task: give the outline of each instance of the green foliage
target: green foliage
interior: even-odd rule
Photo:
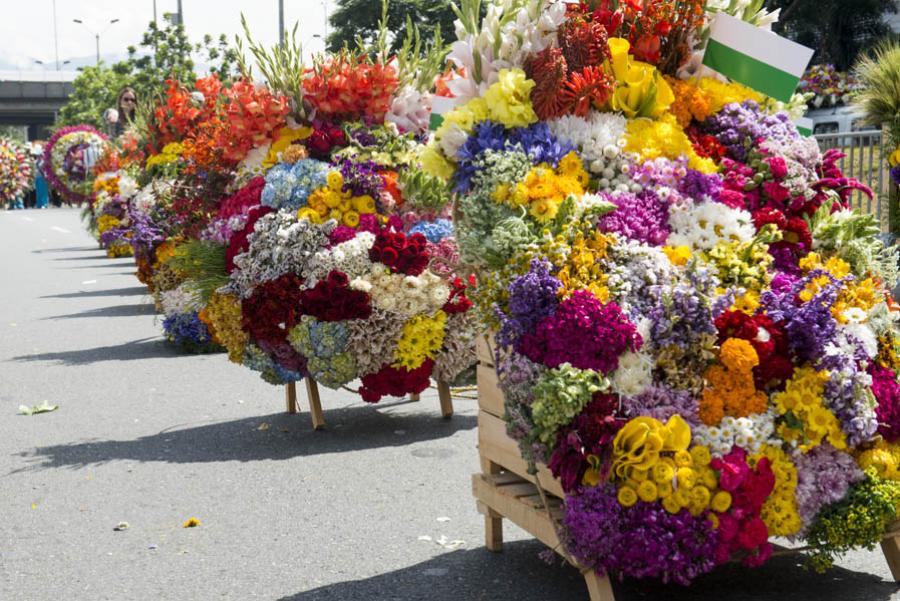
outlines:
[[[419,210],[439,212],[445,208],[451,201],[451,194],[448,184],[440,178],[432,176],[421,170],[412,169],[402,172],[399,177],[399,184],[406,202],[413,210]]]
[[[186,35],[182,25],[173,23],[170,16],[166,15],[162,28],[155,22],[151,22],[138,47],[128,47],[128,58],[109,67],[103,64],[84,68],[73,83],[74,91],[68,103],[61,109],[57,125],[70,125],[87,123],[103,129],[102,114],[107,108],[116,108],[117,95],[124,86],[130,86],[135,89],[139,103],[151,103],[163,93],[166,79],[173,78],[183,82],[192,82],[196,79],[194,55],[209,67],[210,72],[218,75],[223,80],[229,80],[234,73],[238,58],[236,50],[230,48],[224,34],[215,39],[207,34],[200,43],[192,44]]]
[[[389,40],[385,39],[386,46],[392,52],[398,51],[408,37],[415,37],[412,28],[418,27],[421,39],[432,39],[436,31],[452,32],[455,17],[448,0],[391,0],[387,9],[386,20],[386,28],[381,28],[382,6],[380,0],[337,0],[337,9],[331,13],[329,20],[332,29],[326,41],[329,51],[337,51],[344,47],[355,47],[361,40],[364,46],[377,44],[381,31],[388,31],[393,34]]]
[[[885,13],[897,13],[897,8],[893,0],[855,0],[851,3],[846,0],[767,0],[766,8],[770,10],[781,8],[781,18],[772,28],[776,32],[816,50],[811,64],[830,63],[842,72],[851,67],[860,53],[892,33],[884,18]]]
[[[226,271],[225,263],[226,247],[211,241],[201,240],[190,240],[176,248],[174,255],[168,260],[168,265],[184,276],[186,280],[190,280],[199,293],[202,303],[207,304],[210,298],[215,291],[229,282],[229,277]]]
[[[862,56],[855,67],[855,73],[862,87],[854,100],[862,108],[868,121],[875,126],[887,125],[890,139],[890,146],[900,145],[900,44],[896,41],[885,41],[876,46],[873,52]]]
[[[848,494],[843,500],[825,507],[818,516],[807,535],[807,541],[813,549],[809,556],[809,564],[816,570],[821,572],[832,566],[835,557],[856,547],[864,547],[870,550],[880,541],[890,525],[897,518],[900,501],[900,482],[880,479],[872,468],[866,471],[866,479],[852,486]]]
[[[98,66],[84,67],[73,83],[73,92],[68,101],[60,110],[57,120],[57,125],[64,126],[68,125],[89,124],[102,130],[107,127],[101,116],[105,110],[116,106],[117,93],[129,80],[127,76],[108,67],[102,63]]]
[[[550,369],[541,375],[534,387],[534,400],[531,406],[534,427],[530,435],[551,448],[555,445],[557,432],[561,427],[572,422],[591,401],[595,393],[607,390],[610,382],[600,373],[592,370],[582,370],[565,363],[556,368]]]
[[[241,21],[248,46],[270,88],[274,91],[283,94],[291,99],[293,112],[302,117],[303,103],[303,89],[304,67],[302,46],[296,41],[298,25],[296,23],[289,36],[286,31],[283,43],[268,50],[252,38],[245,17],[241,13]],[[237,56],[239,70],[245,79],[252,80],[252,69],[244,56],[242,39],[236,36]]]

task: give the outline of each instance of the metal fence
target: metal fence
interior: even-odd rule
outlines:
[[[889,180],[889,173],[886,159],[890,150],[885,151],[882,145],[882,133],[878,129],[845,133],[818,134],[814,136],[823,152],[831,148],[837,148],[847,155],[839,161],[839,166],[845,176],[855,178],[872,189],[875,198],[871,199],[861,192],[854,192],[851,198],[852,207],[862,212],[876,214],[884,232],[888,230],[887,200]]]

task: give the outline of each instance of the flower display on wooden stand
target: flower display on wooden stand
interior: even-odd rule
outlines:
[[[838,151],[820,152],[815,140],[799,135],[782,104],[736,82],[699,71],[695,32],[705,24],[704,2],[563,3],[531,0],[520,3],[489,3],[483,21],[474,2],[462,2],[452,58],[460,69],[446,86],[460,97],[422,154],[431,175],[445,178],[457,193],[456,222],[462,262],[478,274],[480,285],[470,296],[491,344],[481,352],[479,442],[484,473],[474,476],[476,496],[486,517],[488,546],[500,549],[499,519],[514,520],[588,572],[592,598],[612,598],[606,574],[684,584],[730,560],[758,567],[772,557],[774,536],[803,542],[811,566],[824,569],[846,548],[878,544],[896,519],[900,488],[896,468],[900,313],[889,292],[897,280],[897,254],[879,240],[875,218],[849,210],[849,195],[872,192],[840,172]],[[885,550],[896,560],[896,544],[890,537]]]

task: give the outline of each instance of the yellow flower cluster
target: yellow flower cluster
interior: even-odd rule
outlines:
[[[760,295],[758,291],[748,289],[744,289],[743,293],[735,296],[735,300],[730,309],[734,311],[739,311],[752,316],[760,305]]]
[[[832,315],[839,323],[847,323],[852,315],[859,312],[867,313],[873,307],[884,300],[878,290],[878,282],[870,277],[862,280],[855,280],[845,283],[842,287],[837,299],[831,308]],[[818,253],[812,252],[798,262],[800,267],[805,273],[818,269],[823,269],[838,279],[846,277],[851,274],[851,266],[845,261],[836,257],[831,257],[824,262]],[[800,299],[804,302],[811,300],[830,280],[827,276],[823,275],[813,279],[799,295]]]
[[[304,126],[296,128],[284,127],[279,130],[277,139],[271,145],[267,154],[262,163],[262,167],[268,170],[282,160],[282,155],[293,143],[304,139],[310,136],[313,130],[309,127]]]
[[[618,434],[614,443],[613,469],[620,481],[616,498],[622,506],[630,507],[640,500],[646,502],[661,502],[666,511],[673,514],[686,507],[695,516],[710,508],[719,512],[728,511],[732,501],[729,493],[718,490],[718,480],[715,472],[710,466],[711,456],[707,446],[696,446],[688,450],[690,427],[677,416],[673,416],[666,425],[652,418],[640,417],[629,421]],[[598,470],[589,470],[585,477],[585,484],[596,485]]]
[[[300,208],[297,213],[298,219],[306,219],[320,225],[331,218],[348,227],[358,227],[361,214],[374,214],[376,210],[375,200],[369,195],[353,196],[351,191],[341,191],[344,184],[343,175],[338,171],[330,171],[327,176],[327,185],[310,193],[307,202],[308,206]]]
[[[847,448],[846,440],[839,421],[833,413],[823,405],[824,386],[828,378],[827,372],[818,372],[811,367],[806,366],[796,370],[783,391],[773,395],[772,400],[779,415],[787,417],[777,426],[778,435],[787,442],[797,441],[802,452],[806,452],[826,440],[839,451]]]
[[[874,446],[859,453],[856,458],[860,468],[864,470],[871,468],[875,469],[879,478],[900,481],[900,445],[888,443],[881,438]]]
[[[105,214],[100,216],[97,220],[97,228],[99,233],[103,233],[119,226],[121,222],[117,217],[107,214]]]
[[[556,169],[548,164],[543,163],[531,169],[523,181],[513,186],[503,183],[494,190],[493,198],[496,202],[508,204],[515,207],[527,207],[531,216],[541,223],[545,223],[554,219],[563,201],[570,195],[582,196],[589,181],[589,176],[576,152],[572,151],[561,159]]]
[[[878,337],[878,343],[879,353],[876,359],[879,365],[892,370],[896,372],[900,371],[900,335],[894,332],[888,332]]]
[[[158,165],[165,165],[177,161],[181,156],[184,150],[183,145],[178,142],[172,142],[165,145],[160,153],[149,157],[146,162],[146,167],[150,167]]]
[[[735,338],[729,338],[722,343],[720,351],[720,364],[711,366],[704,375],[708,383],[699,402],[699,414],[702,421],[711,426],[718,424],[725,415],[743,417],[756,413],[765,412],[768,400],[766,394],[756,389],[752,369],[759,364],[759,357],[753,346],[746,340]]]
[[[600,261],[607,257],[607,249],[615,240],[614,236],[608,235],[595,230],[586,237],[583,232],[578,232],[570,243],[570,251],[563,261],[554,261],[554,265],[560,265],[556,278],[563,284],[559,291],[560,296],[567,297],[577,290],[586,290],[590,292],[603,303],[609,302],[609,291],[606,285],[608,277],[600,268]]]
[[[231,362],[240,364],[243,359],[244,349],[250,337],[241,329],[241,307],[240,300],[234,295],[213,293],[205,310],[205,316],[213,326],[220,344],[227,349],[228,357]]]
[[[119,188],[119,177],[114,175],[106,177],[101,176],[95,179],[93,185],[93,191],[97,193],[104,192],[111,196],[118,194]]]
[[[763,505],[760,516],[766,525],[771,536],[790,536],[798,533],[802,526],[802,521],[799,515],[796,500],[795,493],[798,481],[797,470],[790,458],[782,449],[768,445],[764,445],[759,454],[751,455],[748,459],[748,464],[753,469],[762,457],[768,457],[775,479],[775,484],[773,490]]]
[[[433,316],[419,315],[412,318],[404,324],[403,331],[395,352],[395,362],[392,367],[403,367],[409,370],[419,368],[426,359],[434,359],[443,344],[447,315],[443,310],[437,310]]]
[[[606,66],[616,79],[616,87],[608,103],[610,109],[624,113],[625,118],[632,119],[639,117],[658,117],[670,106],[675,99],[673,92],[666,80],[653,65],[633,59],[629,52],[630,44],[626,39],[613,37],[608,42],[611,57]]]
[[[663,251],[674,266],[684,266],[689,262],[692,257],[692,253],[690,247],[685,245],[679,246],[666,246],[662,248]]]
[[[111,245],[106,250],[107,256],[111,258],[124,257],[133,256],[133,249],[131,245],[119,242]]]
[[[763,95],[741,84],[734,82],[726,83],[714,78],[701,78],[698,85],[700,91],[704,92],[709,106],[709,114],[715,114],[721,111],[726,104],[735,103],[742,103],[747,100],[753,100],[759,104],[764,104],[765,99]]]
[[[625,151],[638,154],[643,162],[661,157],[675,159],[683,155],[688,157],[690,168],[709,174],[718,171],[714,161],[697,155],[689,139],[677,122],[674,115],[667,113],[657,120],[643,119],[637,119],[629,120],[626,127],[626,140]]]
[[[526,126],[539,120],[533,109],[530,98],[531,91],[535,84],[533,80],[528,79],[524,71],[520,69],[500,69],[498,76],[498,81],[490,86],[484,95],[484,100],[490,112],[490,118],[509,128]]]

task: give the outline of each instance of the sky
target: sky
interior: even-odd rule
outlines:
[[[93,32],[100,32],[100,57],[109,62],[126,57],[129,44],[137,46],[148,24],[153,18],[154,0],[55,0],[59,62],[73,59],[71,64],[59,66],[63,70],[85,64],[94,64],[95,38]],[[0,0],[0,70],[18,69],[29,70],[55,70],[53,0]],[[241,33],[240,12],[245,14],[253,37],[267,46],[275,44],[278,36],[278,0],[182,0],[186,32],[192,42],[200,41],[206,32],[214,36],[225,33],[231,41],[235,34]],[[325,35],[325,5],[331,12],[335,4],[334,0],[284,0],[285,27],[288,31],[299,21],[298,37],[306,51],[317,52],[323,49],[324,43],[313,34]],[[157,15],[161,21],[163,12],[177,12],[177,0],[155,0]],[[73,23],[73,19],[80,19],[84,24]],[[109,25],[112,19],[120,19],[117,23]],[[36,64],[36,60],[43,61],[44,65]]]

